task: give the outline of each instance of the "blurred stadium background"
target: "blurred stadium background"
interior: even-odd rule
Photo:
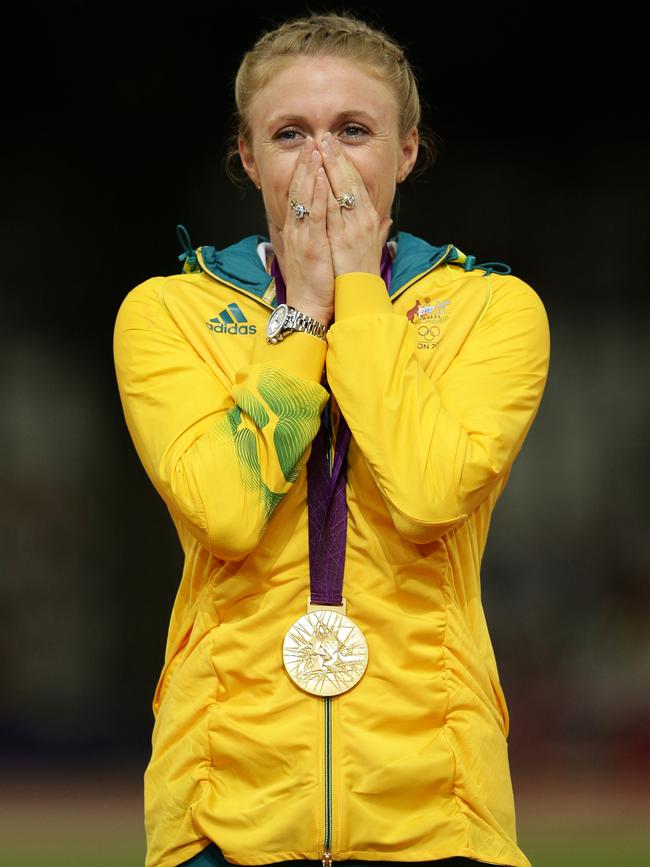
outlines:
[[[19,8],[30,17],[4,54],[5,157],[0,381],[3,407],[0,581],[0,867],[135,867],[143,864],[142,781],[153,721],[150,704],[163,657],[168,617],[183,564],[169,515],[143,472],[124,425],[112,367],[112,327],[119,303],[131,287],[149,276],[179,271],[175,224],[185,223],[195,243],[226,244],[265,227],[255,191],[239,192],[224,178],[221,160],[232,108],[230,87],[239,59],[261,29],[307,9],[298,3],[250,6],[240,20],[225,23],[216,4],[28,3]],[[509,745],[520,845],[536,867],[640,867],[650,864],[650,541],[648,531],[649,351],[647,118],[634,101],[642,56],[623,10],[572,25],[556,10],[506,4],[481,10],[462,3],[436,14],[436,28],[423,28],[395,8],[350,4],[344,7],[383,25],[408,47],[430,109],[428,120],[444,141],[438,163],[423,178],[401,187],[397,225],[437,244],[452,242],[481,261],[503,260],[541,295],[551,323],[551,369],[542,407],[495,512],[482,572],[484,604],[511,717]],[[601,58],[626,41],[615,70]]]

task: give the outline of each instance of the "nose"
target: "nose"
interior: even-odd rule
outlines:
[[[312,140],[316,148],[322,152],[323,143],[326,142],[331,145],[332,140],[332,136],[328,129],[309,136]]]

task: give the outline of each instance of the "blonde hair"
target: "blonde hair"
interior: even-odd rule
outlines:
[[[398,107],[398,134],[401,142],[414,126],[419,130],[418,173],[434,163],[437,157],[439,137],[422,120],[422,107],[415,76],[403,48],[393,39],[379,29],[350,14],[324,13],[312,13],[307,16],[292,19],[261,35],[250,50],[245,53],[234,81],[235,110],[233,127],[224,161],[226,173],[234,183],[239,184],[241,177],[233,169],[233,165],[242,168],[237,143],[240,135],[248,146],[252,146],[252,134],[249,117],[251,101],[271,78],[299,56],[335,56],[357,63],[388,85],[395,95]]]

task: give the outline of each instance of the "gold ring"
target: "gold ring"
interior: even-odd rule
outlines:
[[[335,198],[340,207],[344,207],[350,209],[354,208],[356,204],[356,200],[355,195],[349,192],[346,192]]]

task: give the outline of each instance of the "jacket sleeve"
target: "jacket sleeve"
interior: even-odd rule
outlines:
[[[308,457],[309,447],[320,426],[320,416],[330,395],[321,382],[327,346],[323,339],[299,331],[276,345],[257,339],[249,362],[239,367],[231,383],[223,370],[205,362],[173,321],[160,294],[166,277],[153,277],[131,290],[119,307],[114,327],[113,350],[118,389],[128,429],[147,475],[169,508],[209,552],[221,560],[240,560],[257,546],[277,505],[297,479]]]
[[[382,277],[364,272],[348,272],[335,279],[335,319],[328,333],[327,378],[331,389],[386,504],[398,533],[416,543],[427,544],[468,518],[508,472],[538,411],[548,373],[551,340],[547,315],[541,299],[529,285],[511,274],[488,277],[494,287],[491,301],[450,365],[434,382],[416,356],[417,352],[407,318],[395,314]]]

